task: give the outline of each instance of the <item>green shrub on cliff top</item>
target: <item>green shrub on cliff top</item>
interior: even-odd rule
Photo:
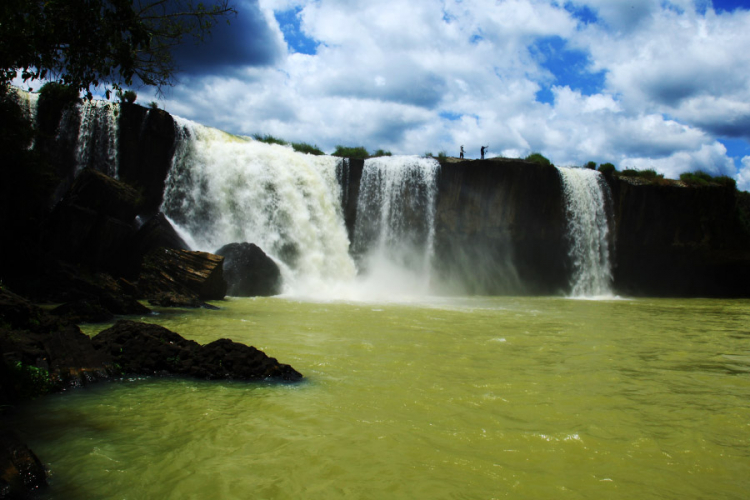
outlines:
[[[253,134],[252,136],[255,140],[266,143],[271,144],[286,145],[290,144],[288,142],[282,139],[273,136],[269,134],[261,135],[263,134]]]
[[[598,171],[604,175],[610,175],[616,172],[616,167],[611,163],[603,163],[605,164],[600,164],[598,168]]]
[[[700,171],[696,171],[694,172],[687,172],[680,174],[680,180],[689,185],[696,186],[706,186],[712,184],[716,184],[729,187],[736,188],[736,180],[727,176],[718,176],[714,177],[706,172]]]
[[[548,159],[540,153],[534,152],[529,155],[524,159],[527,161],[537,163],[546,166],[553,166],[549,159]]]
[[[132,90],[127,90],[123,91],[119,91],[117,95],[121,102],[122,103],[132,104],[136,101],[137,97],[137,93]]]
[[[632,177],[655,181],[664,179],[664,174],[658,174],[655,170],[651,169],[640,170],[630,169],[624,169],[620,174],[621,176],[628,177]]]
[[[291,143],[294,150],[298,152],[303,153],[315,155],[324,155],[325,153],[317,147],[317,145],[313,146],[309,144],[305,143],[295,143]]]
[[[48,82],[41,87],[39,94],[39,101],[45,101],[54,102],[60,106],[62,106],[79,100],[79,93],[74,87],[55,82]]]
[[[365,147],[360,146],[358,147],[350,147],[339,145],[337,145],[335,150],[332,155],[335,156],[351,158],[364,159],[371,157]]]

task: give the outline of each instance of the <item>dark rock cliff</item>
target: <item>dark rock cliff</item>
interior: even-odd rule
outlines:
[[[750,235],[742,217],[738,200],[741,195],[733,187],[715,186],[686,187],[677,182],[648,183],[623,177],[608,178],[613,194],[616,247],[613,269],[615,287],[619,294],[630,295],[688,297],[750,297]]]
[[[442,163],[439,179],[436,213],[435,266],[440,280],[469,293],[488,294],[552,294],[564,292],[568,286],[568,262],[565,238],[565,219],[560,176],[555,168],[519,160],[493,159]]]
[[[570,291],[570,267],[561,181],[557,169],[519,160],[498,159],[465,161],[450,158],[442,162],[438,183],[435,235],[435,276],[448,292],[482,294],[558,294]],[[612,191],[613,257],[614,291],[626,295],[689,296],[750,296],[750,238],[739,208],[737,191],[721,186],[687,187],[677,182],[638,183],[630,179],[615,176],[607,179]],[[168,113],[125,104],[119,113],[119,178],[134,187],[142,199],[140,214],[148,218],[158,211],[175,148],[175,122]],[[40,103],[38,150],[44,157],[53,158],[58,177],[66,189],[72,182],[70,176],[74,138],[55,132],[63,121],[75,118],[61,108]],[[348,159],[342,165],[338,174],[342,190],[342,210],[349,236],[353,240],[363,160]]]
[[[119,178],[141,192],[143,196],[143,212],[150,215],[157,213],[162,202],[166,179],[170,168],[175,149],[175,124],[172,116],[163,110],[149,109],[133,104],[122,104],[121,109],[118,146],[119,162]]]

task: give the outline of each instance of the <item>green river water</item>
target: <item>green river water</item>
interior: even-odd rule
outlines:
[[[23,408],[13,423],[52,472],[46,499],[535,499],[546,498],[629,499],[746,499],[750,493],[750,301],[644,299],[588,301],[553,298],[445,298],[410,304],[301,302],[280,298],[262,299],[232,299],[219,303],[223,310],[174,311],[146,317],[202,344],[223,337],[253,345],[304,373],[305,381],[298,384],[242,383],[153,378],[104,383],[42,399]],[[84,329],[94,335],[102,325]]]

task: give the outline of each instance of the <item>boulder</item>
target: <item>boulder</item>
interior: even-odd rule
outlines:
[[[86,323],[97,323],[110,321],[114,318],[113,314],[96,301],[87,299],[80,299],[63,304],[51,310],[50,314],[64,318],[70,322],[75,324]]]
[[[141,198],[138,192],[129,186],[92,169],[84,169],[75,179],[70,189],[51,214],[47,223],[43,241],[45,248],[52,257],[81,265],[93,271],[105,271],[120,274],[127,268],[130,257],[127,244],[135,233],[134,220],[140,208]]]
[[[187,297],[195,297],[201,300],[222,300],[226,294],[227,285],[223,275],[223,257],[205,252],[199,252],[170,249],[161,247],[150,252],[145,256],[138,282],[138,286],[145,298],[150,299],[164,293],[170,293]]]
[[[131,223],[139,211],[142,202],[141,197],[137,191],[128,185],[95,170],[87,168],[81,171],[75,179],[69,191],[62,200],[65,205],[73,205],[94,210],[99,214],[119,220],[126,223]]]
[[[132,249],[140,255],[144,255],[157,248],[161,247],[179,250],[191,250],[190,247],[178,233],[163,213],[160,212],[143,223],[134,237],[133,242]]]
[[[95,209],[61,203],[53,211],[47,223],[43,238],[44,248],[50,259],[58,259],[79,265],[95,272],[100,271],[118,273],[126,266],[129,256],[125,251],[127,243],[134,235],[135,230],[131,224],[98,212]]]
[[[44,295],[39,295],[39,299],[51,302],[60,302],[64,303],[84,301],[91,305],[90,310],[101,308],[111,314],[124,315],[142,315],[147,314],[151,311],[138,301],[139,292],[134,284],[122,278],[116,279],[105,273],[97,273],[93,274],[83,271],[77,267],[58,262],[56,266],[44,277]],[[54,313],[65,317],[74,308],[79,312],[83,311],[82,305],[65,307]],[[76,323],[81,322],[71,317],[71,322]],[[81,321],[97,321],[92,319],[82,319]]]
[[[178,233],[164,214],[161,212],[150,218],[140,216],[136,219],[137,223],[142,223],[128,243],[127,252],[128,257],[127,262],[128,267],[123,269],[123,274],[127,276],[138,276],[145,256],[150,252],[162,247],[177,250],[190,250],[189,246]]]
[[[280,294],[282,280],[279,266],[255,244],[245,242],[228,244],[219,249],[216,254],[224,257],[224,276],[228,285],[227,294],[233,296],[249,297],[254,296],[268,296]]]
[[[112,367],[109,359],[93,347],[91,339],[76,326],[50,314],[20,297],[6,290],[0,290],[0,348],[3,377],[0,398],[7,402],[29,398],[110,377],[112,373]]]
[[[207,304],[194,295],[184,295],[173,292],[159,292],[154,295],[149,297],[148,301],[152,306],[165,307],[196,308],[206,307]]]
[[[120,320],[114,326],[99,333],[93,340],[95,346],[113,359],[122,369],[124,373],[144,375],[165,374],[175,374],[207,379],[253,380],[274,379],[286,381],[296,381],[301,379],[302,375],[288,365],[278,363],[276,359],[267,356],[256,348],[237,343],[227,339],[221,339],[203,346],[193,341],[185,339],[178,334],[158,325]]]
[[[0,499],[13,499],[28,498],[43,487],[47,485],[45,468],[35,454],[24,444],[16,433],[12,431],[0,431]]]

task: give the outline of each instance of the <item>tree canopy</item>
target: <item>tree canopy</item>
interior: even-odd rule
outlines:
[[[133,84],[134,80],[159,88],[171,84],[176,69],[172,56],[172,49],[189,37],[202,41],[219,20],[237,13],[227,0],[210,0],[208,5],[192,0],[3,0],[0,4],[0,85],[5,86],[20,72],[23,79],[46,79],[55,80],[91,95],[91,88],[101,84],[113,89],[120,89]]]

